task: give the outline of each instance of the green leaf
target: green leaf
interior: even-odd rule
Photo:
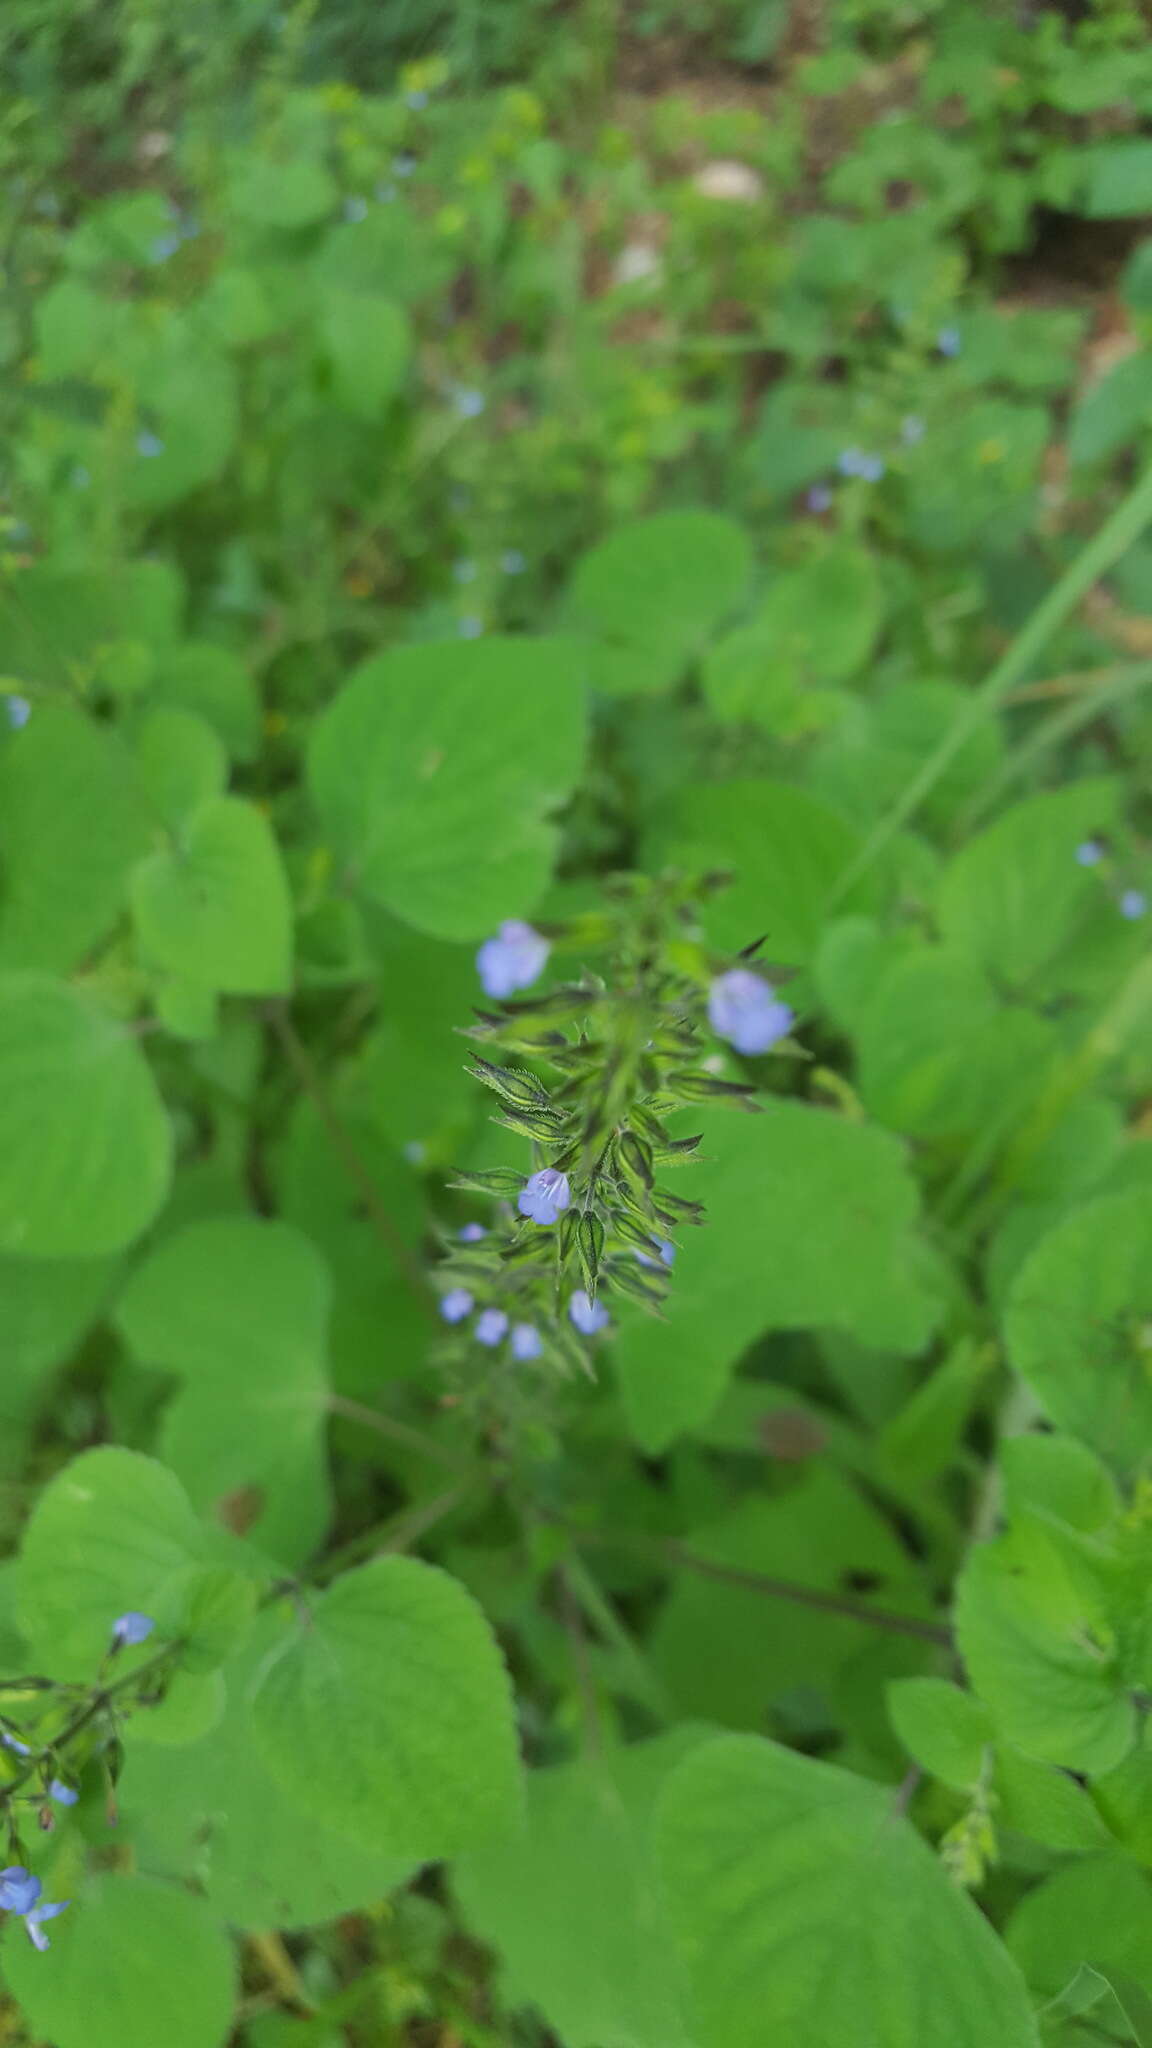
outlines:
[[[647,1841],[652,1807],[671,1768],[705,1738],[707,1732],[683,1726],[642,1744],[528,1776],[528,1827],[524,1838],[467,1853],[453,1869],[453,1883],[468,1923],[501,1957],[505,2001],[533,2005],[570,2048],[691,2048],[680,2008],[678,1969],[669,1947]]]
[[[25,1449],[24,1433],[47,1389],[53,1371],[65,1363],[109,1292],[115,1268],[112,1260],[34,1260],[0,1257],[0,1356],[4,1361],[0,1380],[0,1473],[15,1477]]]
[[[657,822],[650,857],[690,869],[730,869],[733,882],[706,904],[703,921],[717,945],[737,951],[764,934],[766,958],[788,964],[806,961],[816,948],[830,912],[834,889],[859,847],[858,835],[833,809],[801,788],[768,780],[740,780],[685,788]],[[870,885],[846,898],[849,908],[870,896]]]
[[[277,843],[263,814],[241,799],[220,796],[206,802],[189,818],[176,843],[150,856],[135,873],[131,897],[139,941],[151,960],[203,986],[228,993],[271,994],[286,992],[291,980],[291,903]]]
[[[1131,1975],[1147,1989],[1152,1989],[1152,1884],[1128,1860],[1113,1852],[1087,1857],[1071,1863],[1031,1891],[1012,1914],[1005,1930],[1005,1943],[1033,1987],[1040,1993],[1057,1993],[1079,1962],[1088,1963],[1108,1975],[1113,1967]]]
[[[336,289],[326,292],[321,309],[321,335],[332,370],[334,394],[338,404],[358,418],[370,422],[378,420],[383,409],[401,386],[410,356],[411,340],[408,318],[400,305],[380,294],[367,295]]]
[[[135,750],[144,789],[165,827],[175,831],[200,805],[220,794],[227,780],[227,759],[221,742],[211,726],[191,712],[173,707],[158,707],[145,714],[136,733]]]
[[[142,1875],[106,1874],[94,1879],[51,1929],[49,1952],[38,1955],[15,1918],[10,1916],[2,1949],[5,1978],[34,2032],[60,2048],[156,2048],[159,2014],[165,2048],[220,2048],[231,2031],[236,1974],[230,1941],[206,1903],[188,1891]]]
[[[907,1752],[931,1775],[960,1791],[971,1790],[979,1781],[994,1731],[990,1713],[980,1701],[947,1679],[934,1676],[915,1676],[894,1681],[888,1688],[888,1707],[893,1726]]]
[[[1119,1470],[1130,1473],[1144,1460],[1152,1426],[1152,1378],[1149,1373],[1149,1319],[1152,1315],[1152,1189],[1104,1196],[1073,1211],[1042,1238],[1016,1276],[1008,1301],[1005,1328],[1010,1358],[1056,1426],[1085,1442]]]
[[[800,1103],[775,1099],[756,1118],[709,1119],[701,1166],[693,1170],[691,1192],[709,1211],[706,1229],[684,1233],[665,1324],[647,1319],[624,1329],[616,1351],[631,1428],[646,1449],[659,1450],[710,1414],[743,1350],[766,1329],[843,1328],[865,1344],[915,1353],[927,1337],[935,1310],[917,1274],[916,1195],[900,1144],[882,1131]]]
[[[109,643],[132,642],[163,652],[177,638],[184,595],[180,579],[171,566],[161,561],[143,560],[87,571],[47,556],[15,575],[0,602],[0,644],[4,645],[3,671],[32,683],[72,688],[96,666],[98,654]]]
[[[281,1562],[297,1566],[315,1549],[327,1526],[330,1503],[325,1441],[328,1395],[325,1351],[330,1289],[326,1267],[306,1237],[285,1223],[223,1216],[191,1225],[165,1241],[134,1273],[117,1307],[118,1328],[141,1363],[178,1375],[184,1384],[166,1413],[160,1435],[160,1450],[201,1510],[215,1514],[234,1494],[250,1498],[258,1507],[248,1534]]]
[[[240,658],[229,649],[207,641],[189,641],[164,652],[158,662],[150,693],[152,701],[192,712],[212,727],[234,758],[245,762],[255,757],[260,740],[260,705],[255,686]]]
[[[798,689],[806,685],[828,686],[846,681],[863,665],[876,639],[882,617],[882,597],[873,557],[849,543],[834,543],[810,562],[776,577],[749,622],[712,648],[702,667],[703,692],[720,718],[760,722],[771,730],[780,726]]]
[[[168,1120],[139,1045],[122,1025],[73,988],[34,975],[0,976],[0,1250],[32,1257],[96,1257],[122,1249],[144,1230],[164,1200],[170,1180],[172,1141]]]
[[[1068,459],[1073,465],[1097,461],[1127,447],[1152,419],[1152,353],[1137,353],[1116,364],[1079,402],[1071,418],[1067,446]]]
[[[262,1669],[283,1647],[292,1627],[267,1611],[259,1616],[250,1642],[224,1668],[227,1690],[223,1716],[206,1736],[176,1750],[155,1748],[148,1740],[148,1715],[135,1716],[126,1730],[127,1760],[119,1791],[125,1832],[139,1843],[152,1866],[198,1879],[210,1904],[228,1922],[245,1931],[308,1926],[374,1905],[410,1875],[411,1864],[398,1861],[386,1845],[350,1839],[320,1810],[305,1813],[269,1771],[254,1741],[250,1693]]]
[[[231,187],[232,204],[239,215],[259,226],[290,231],[309,226],[333,209],[339,195],[333,178],[321,163],[299,156],[280,159],[247,153],[241,159]]]
[[[1100,897],[1099,877],[1076,862],[1076,846],[1109,827],[1115,814],[1119,785],[1102,778],[1024,799],[964,846],[945,870],[936,903],[943,936],[1012,988],[1030,987],[1079,928],[1096,919]]]
[[[702,1747],[680,1764],[668,1783],[657,1819],[658,1845],[674,1928],[691,1976],[699,2048],[761,2048],[770,2039],[792,2048],[989,2048],[1036,2048],[1038,2037],[1023,1981],[984,1918],[894,1806],[893,1791],[753,1737],[729,1736]]]
[[[1011,1522],[1030,1508],[1038,1508],[1085,1533],[1099,1530],[1115,1520],[1122,1510],[1118,1489],[1105,1466],[1085,1445],[1069,1437],[1033,1432],[1001,1440],[998,1454],[1002,1480],[1004,1508]]]
[[[1143,215],[1152,210],[1152,141],[1124,140],[1105,143],[1085,153],[1089,175],[1083,211],[1093,218],[1114,218]]]
[[[999,1732],[1031,1757],[1090,1774],[1109,1770],[1124,1758],[1136,1735],[1136,1711],[1110,1650],[1098,1642],[1102,1621],[1087,1598],[1079,1598],[1043,1556],[1007,1537],[973,1548],[957,1583],[956,1627],[959,1646],[972,1684],[994,1714]]]
[[[26,728],[0,752],[0,966],[66,973],[109,934],[124,906],[130,871],[151,844],[153,823],[130,757],[112,734],[69,704],[38,704]]]
[[[582,766],[585,716],[581,653],[571,642],[490,637],[475,642],[405,646],[360,668],[313,729],[309,776],[317,805],[351,881],[400,918],[443,939],[476,939],[506,918],[530,911],[548,882],[558,838],[549,814],[570,794]]]
[[[42,1492],[24,1533],[18,1569],[17,1597],[21,1623],[40,1664],[54,1674],[89,1679],[108,1643],[113,1622],[122,1611],[135,1610],[149,1614],[160,1624],[181,1619],[191,1571],[207,1561],[209,1540],[178,1480],[159,1463],[132,1451],[109,1447],[86,1451],[64,1468]]]
[[[665,512],[625,525],[595,545],[576,565],[561,608],[564,629],[587,635],[592,643],[592,675],[596,687],[615,694],[659,690],[674,682],[717,625],[736,608],[745,592],[751,569],[751,549],[744,530],[716,512]]]
[[[255,1734],[271,1773],[305,1813],[319,1812],[349,1837],[405,1860],[430,1861],[450,1855],[515,1821],[518,1801],[517,1762],[510,1693],[500,1654],[479,1609],[460,1585],[434,1568],[405,1558],[382,1558],[337,1580],[317,1601],[280,1656],[266,1666],[251,1703]]]
[[[1092,1795],[1077,1778],[1058,1768],[1034,1760],[1007,1746],[999,1747],[993,1780],[994,1816],[997,1827],[1016,1832],[1061,1852],[1082,1853],[1110,1846],[1113,1842]]]

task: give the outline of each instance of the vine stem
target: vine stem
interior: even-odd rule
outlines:
[[[911,819],[974,731],[998,710],[1009,693],[1025,678],[1047,644],[1094,583],[1126,552],[1152,520],[1152,470],[1151,466],[1066,570],[959,713],[947,733],[876,826],[861,849],[840,876],[831,900],[838,901]]]
[[[15,1777],[0,1788],[0,1805],[8,1806],[14,1793],[29,1781],[52,1755],[62,1750],[120,1695],[136,1685],[152,1671],[160,1668],[171,1659],[180,1647],[180,1643],[171,1643],[113,1684],[100,1686],[51,1742],[34,1753]]]

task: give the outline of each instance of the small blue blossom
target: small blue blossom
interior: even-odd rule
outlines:
[[[71,475],[71,482],[74,488],[85,489],[89,487],[91,480],[89,471],[86,466],[77,464],[73,469]]]
[[[22,1914],[34,1908],[42,1890],[41,1880],[29,1872],[24,1866],[8,1866],[0,1871],[0,1910]]]
[[[6,1730],[0,1732],[0,1743],[15,1754],[25,1757],[29,1756],[33,1753],[31,1746],[16,1737]]]
[[[735,969],[714,979],[710,988],[708,1009],[711,1022],[718,1035],[727,1039],[741,1053],[747,1056],[761,1055],[789,1032],[795,1020],[792,1010],[777,998],[770,983],[748,969]]]
[[[474,1296],[465,1288],[456,1288],[445,1294],[440,1303],[440,1314],[448,1322],[452,1324],[460,1322],[470,1314],[474,1306]]]
[[[374,190],[374,197],[379,204],[391,204],[398,198],[398,188],[394,182],[388,180],[377,184]]]
[[[518,1323],[512,1326],[510,1343],[514,1358],[520,1362],[527,1362],[539,1356],[543,1349],[543,1341],[537,1329],[529,1323]]]
[[[113,1626],[112,1635],[112,1648],[141,1645],[153,1632],[156,1625],[152,1618],[138,1611],[129,1610],[117,1618]]]
[[[574,1292],[569,1304],[569,1316],[575,1327],[584,1335],[592,1336],[607,1326],[611,1320],[608,1312],[601,1303],[592,1301],[584,1289]]]
[[[136,438],[136,449],[140,456],[149,459],[155,458],[161,455],[164,449],[164,442],[152,432],[145,430],[139,433]]]
[[[480,416],[486,408],[486,398],[482,392],[475,388],[456,386],[452,393],[454,408],[460,417],[470,419]]]
[[[924,419],[917,415],[909,415],[902,420],[900,431],[902,441],[909,446],[917,445],[923,438],[926,430]]]
[[[50,1947],[50,1943],[42,1931],[42,1922],[56,1918],[66,1910],[70,1902],[66,1900],[50,1904],[38,1904],[29,1912],[23,1915],[24,1926],[37,1951],[44,1952]]]
[[[837,459],[837,466],[842,475],[854,476],[870,482],[878,481],[884,474],[885,466],[882,458],[853,446],[843,451]]]
[[[416,169],[417,161],[416,157],[409,153],[401,153],[393,159],[391,168],[394,176],[403,179],[410,177]]]
[[[421,1140],[412,1140],[405,1143],[403,1147],[403,1155],[406,1161],[415,1166],[420,1166],[425,1163],[427,1155],[427,1148]]]
[[[412,111],[421,111],[425,109],[430,101],[427,91],[419,89],[408,90],[404,95],[404,102],[407,108]]]
[[[957,357],[961,350],[961,338],[959,330],[955,325],[947,325],[939,331],[936,340],[936,346],[939,353],[948,358]]]
[[[486,1227],[477,1221],[470,1221],[460,1228],[458,1235],[461,1242],[477,1242],[485,1238],[487,1234]]]
[[[488,1348],[493,1348],[502,1342],[509,1329],[509,1317],[505,1312],[496,1308],[488,1308],[483,1311],[477,1319],[474,1329],[475,1340]]]
[[[1144,916],[1147,909],[1147,899],[1143,892],[1132,888],[1123,891],[1119,899],[1119,908],[1122,916],[1130,920],[1135,920]]]
[[[484,622],[478,615],[466,615],[459,620],[457,629],[459,637],[470,639],[481,637],[484,632]]]
[[[50,1781],[49,1790],[50,1795],[57,1803],[67,1807],[74,1806],[78,1801],[80,1793],[60,1780],[55,1778]]]
[[[653,1237],[651,1241],[658,1252],[660,1261],[669,1268],[674,1264],[676,1253],[675,1246],[669,1241]],[[653,1267],[658,1263],[655,1257],[637,1249],[635,1255],[638,1262],[647,1267]]]
[[[183,237],[179,232],[172,232],[160,237],[151,244],[148,252],[149,260],[155,264],[163,263],[176,253],[180,247]]]
[[[545,967],[551,950],[548,940],[523,920],[507,920],[502,923],[496,936],[485,941],[476,952],[476,965],[485,993],[502,1000],[535,982]]]
[[[885,463],[879,455],[865,454],[861,459],[859,474],[863,480],[871,482],[879,481],[885,473]]]
[[[368,216],[369,208],[367,199],[360,195],[353,195],[345,200],[342,211],[344,220],[350,223],[360,223]]]
[[[454,563],[452,569],[452,574],[456,583],[462,585],[472,582],[475,578],[477,573],[477,566],[475,561],[469,558],[463,558]]]
[[[570,1184],[567,1175],[553,1168],[544,1168],[531,1175],[518,1197],[518,1210],[542,1227],[554,1224],[560,1213],[569,1207],[571,1199]]]
[[[833,492],[827,485],[818,484],[811,487],[806,494],[805,504],[808,510],[815,514],[822,514],[828,511],[833,503]]]
[[[13,730],[20,730],[28,723],[32,708],[29,700],[17,694],[5,697],[5,710],[8,723]]]
[[[1100,863],[1104,856],[1104,850],[1100,843],[1094,840],[1087,840],[1078,845],[1075,851],[1075,858],[1078,864],[1084,867],[1091,867]]]
[[[503,552],[500,558],[500,566],[503,573],[507,575],[518,575],[524,573],[527,566],[525,555],[519,549],[510,549]]]

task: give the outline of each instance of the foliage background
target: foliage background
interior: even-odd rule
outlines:
[[[1148,1524],[1150,842],[1152,55],[1144,11],[1126,4],[737,0],[242,5],[10,0],[2,28],[0,357],[0,1507],[12,1560],[0,1569],[0,1717],[50,1743],[67,1716],[17,1679],[89,1686],[117,1612],[143,1607],[181,1650],[165,1699],[125,1721],[116,1818],[97,1753],[33,1860],[68,1912],[39,1956],[12,1916],[0,1947],[3,2039],[66,2048],[376,2048],[752,2048],[934,2048],[1152,2041]],[[623,1309],[584,1379],[460,1346],[436,1316],[435,1262],[488,1204],[449,1187],[462,1173],[527,1168],[524,1140],[494,1126],[456,1035],[480,997],[474,951],[508,917],[555,931],[551,980],[601,965],[606,878],[668,869],[733,875],[700,911],[716,961],[759,939],[797,1014],[801,1052],[711,1065],[763,1091],[760,1117],[702,1110],[703,1156],[681,1183],[709,1218],[679,1246],[666,1322]]]

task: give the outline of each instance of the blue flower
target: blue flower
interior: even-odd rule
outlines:
[[[66,1900],[54,1903],[38,1905],[31,1911],[23,1915],[24,1926],[37,1951],[44,1952],[49,1948],[50,1943],[42,1931],[42,1922],[55,1918],[66,1910],[71,1902]]]
[[[16,1754],[26,1757],[33,1753],[31,1746],[16,1737],[6,1730],[0,1732],[0,1744]]]
[[[538,1357],[543,1349],[543,1340],[534,1326],[528,1323],[518,1323],[512,1326],[511,1335],[511,1350],[516,1361],[526,1362]]]
[[[460,637],[470,639],[482,636],[484,631],[484,622],[478,615],[466,615],[459,620],[457,630]]]
[[[581,1333],[592,1336],[607,1326],[611,1320],[608,1312],[601,1303],[592,1301],[582,1288],[574,1293],[569,1304],[569,1315],[572,1322]]]
[[[474,1297],[466,1288],[456,1288],[445,1294],[440,1303],[440,1314],[448,1322],[452,1324],[460,1322],[470,1314],[474,1306]]]
[[[369,208],[367,199],[360,195],[355,195],[346,199],[343,206],[343,218],[349,223],[359,223],[367,217]]]
[[[711,985],[708,1007],[709,1017],[715,1031],[747,1057],[762,1054],[790,1031],[795,1020],[792,1010],[777,998],[771,984],[748,969],[735,969],[714,979]]]
[[[408,109],[414,111],[421,111],[427,107],[429,99],[427,91],[419,89],[408,90],[404,95],[404,102]]]
[[[518,1198],[518,1210],[540,1225],[552,1225],[561,1213],[570,1206],[571,1194],[569,1180],[565,1174],[553,1168],[545,1168],[534,1173],[527,1181]]]
[[[525,555],[518,549],[504,550],[500,558],[500,567],[505,575],[519,575],[525,571],[527,564]]]
[[[818,484],[811,487],[806,494],[805,502],[808,510],[816,514],[821,514],[827,512],[833,504],[833,492],[827,485]]]
[[[379,204],[388,204],[394,202],[398,196],[398,187],[391,181],[381,181],[374,189],[374,197]]]
[[[452,572],[454,580],[461,585],[471,582],[476,577],[477,567],[475,561],[469,558],[463,558],[453,563]]]
[[[951,358],[957,357],[961,350],[961,338],[959,330],[955,325],[947,325],[939,331],[936,340],[936,346],[940,354],[946,357]]]
[[[862,479],[871,482],[879,481],[885,473],[885,463],[879,455],[866,454],[861,457],[858,473]]]
[[[1094,840],[1088,840],[1078,845],[1075,851],[1075,858],[1078,864],[1084,867],[1091,867],[1097,865],[1103,858],[1104,851],[1100,843]]]
[[[79,1793],[59,1779],[53,1778],[50,1783],[49,1788],[50,1796],[58,1803],[66,1807],[74,1806],[78,1802]]]
[[[129,1610],[116,1619],[112,1632],[112,1647],[117,1648],[125,1645],[136,1646],[147,1640],[154,1630],[156,1625],[153,1619],[139,1611]]]
[[[151,244],[148,252],[151,263],[159,264],[169,259],[180,248],[183,237],[176,231],[160,237]]]
[[[0,1910],[24,1914],[35,1907],[42,1890],[41,1880],[22,1866],[8,1866],[0,1871]]]
[[[675,1246],[669,1241],[654,1237],[651,1240],[658,1253],[660,1261],[669,1268],[674,1264],[676,1253]],[[657,1260],[645,1252],[636,1249],[635,1257],[643,1266],[652,1267],[656,1265]]]
[[[149,459],[158,457],[163,453],[164,445],[163,441],[152,432],[145,430],[139,433],[136,438],[136,448],[139,455]]]
[[[468,419],[476,418],[484,412],[486,405],[486,400],[483,393],[473,388],[458,386],[453,390],[453,401],[455,409],[460,417]]]
[[[477,1242],[485,1238],[487,1234],[486,1228],[477,1221],[472,1221],[462,1226],[458,1234],[460,1241],[468,1243]]]
[[[25,697],[13,694],[5,698],[5,709],[9,726],[15,730],[23,728],[27,723],[31,715],[31,704]]]
[[[416,157],[409,153],[402,153],[394,157],[391,166],[394,176],[403,179],[410,177],[416,168],[417,161]]]
[[[871,454],[853,446],[843,451],[837,459],[837,466],[842,475],[858,477],[875,483],[884,475],[885,466],[881,456]]]
[[[485,994],[502,1000],[536,981],[546,965],[551,945],[533,927],[521,920],[507,920],[502,923],[496,936],[485,941],[476,953],[476,963]]]
[[[90,473],[85,465],[75,465],[71,474],[71,482],[74,488],[85,489],[89,487],[91,480]]]
[[[903,442],[909,446],[918,444],[923,438],[926,430],[924,419],[917,415],[909,415],[902,420],[900,431]]]
[[[1130,920],[1140,919],[1147,911],[1147,899],[1143,892],[1132,888],[1124,891],[1119,898],[1119,908],[1122,916]]]
[[[503,1311],[496,1308],[488,1308],[483,1311],[477,1319],[474,1329],[476,1341],[487,1347],[495,1347],[501,1343],[508,1331],[509,1325],[509,1316]]]

